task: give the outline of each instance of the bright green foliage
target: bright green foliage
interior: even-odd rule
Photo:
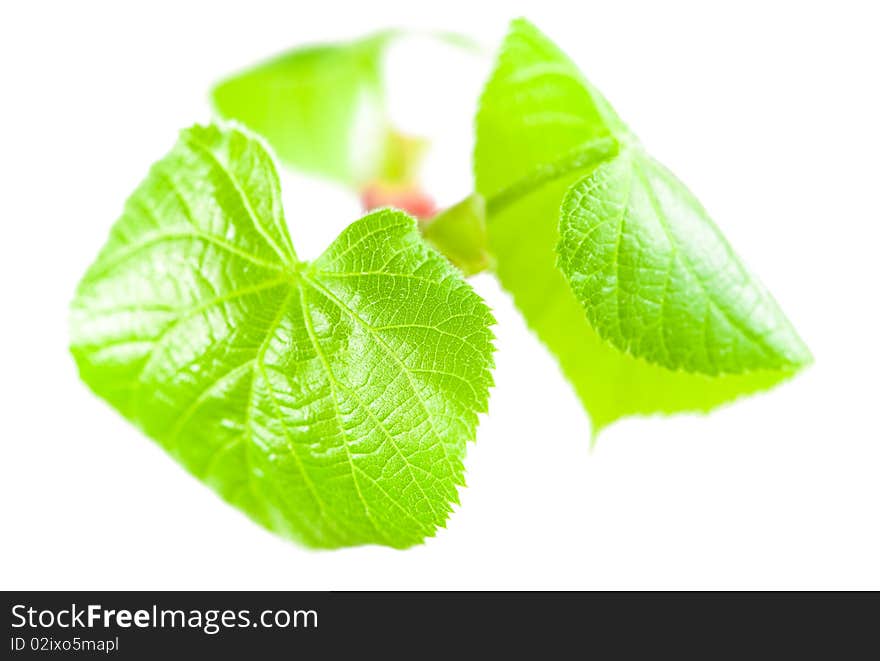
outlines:
[[[668,170],[635,147],[598,166],[593,172],[570,189],[563,203],[559,263],[598,333],[623,350],[669,368],[715,375],[762,369],[793,368],[809,359],[806,349],[769,294],[745,270],[697,200]]]
[[[222,496],[268,528],[317,548],[373,543],[402,547],[418,543],[443,525],[463,481],[465,442],[474,438],[478,412],[486,411],[491,364],[492,317],[484,304],[454,268],[419,237],[414,220],[399,211],[378,211],[354,223],[312,264],[297,259],[283,216],[278,178],[271,159],[259,141],[240,130],[197,126],[183,132],[173,150],[156,164],[128,202],[107,243],[79,285],[72,307],[71,349],[86,383]]]
[[[513,21],[510,33],[502,46],[495,69],[483,92],[477,116],[474,167],[478,192],[490,199],[505,195],[507,191],[519,190],[524,182],[556,179],[594,164],[609,151],[616,151],[615,134],[624,128],[603,97],[586,82],[572,62],[554,45],[524,19]]]
[[[385,162],[397,152],[398,140],[389,125],[384,102],[381,71],[382,56],[394,32],[384,32],[349,43],[316,46],[294,50],[223,81],[214,88],[212,95],[214,107],[221,117],[239,121],[268,140],[282,161],[289,166],[355,186],[378,176],[382,170],[395,167]]]
[[[477,191],[487,199],[488,242],[496,272],[529,323],[556,356],[594,422],[594,432],[624,415],[704,411],[738,396],[774,385],[810,361],[810,354],[770,296],[744,268],[694,197],[665,169],[650,158],[600,94],[583,77],[571,61],[529,22],[516,20],[503,46],[494,72],[485,89],[478,112],[475,169]]]

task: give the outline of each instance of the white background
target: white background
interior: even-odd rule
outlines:
[[[880,132],[878,17],[871,2],[535,2],[309,2],[260,3],[4,3],[0,16],[0,169],[0,287],[0,374],[2,419],[0,585],[5,588],[880,588],[880,433],[878,429],[878,335]],[[530,17],[577,61],[653,152],[696,191],[738,251],[774,293],[816,355],[816,365],[785,386],[704,416],[626,420],[608,429],[591,452],[588,420],[557,368],[489,276],[473,280],[499,318],[496,387],[467,462],[469,486],[447,528],[422,546],[404,552],[371,546],[323,553],[304,550],[260,529],[187,474],[79,383],[66,347],[66,308],[77,280],[102,244],[123,203],[150,165],[171,146],[180,127],[210,118],[205,95],[213,80],[297,43],[347,37],[390,25],[451,29],[471,34],[492,48],[502,36],[509,18]],[[468,192],[472,105],[488,62],[421,43],[402,44],[389,56],[393,109],[402,125],[438,139],[427,169],[428,184],[445,204]],[[359,213],[357,200],[326,183],[291,177],[284,180],[287,213],[299,255],[310,258]]]

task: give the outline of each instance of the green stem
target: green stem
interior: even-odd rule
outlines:
[[[495,216],[514,203],[550,183],[578,171],[589,169],[617,155],[621,147],[620,142],[611,135],[592,140],[580,145],[552,163],[541,165],[524,177],[487,198],[475,193],[420,225],[423,237],[468,276],[492,268],[492,258],[489,246],[486,218]]]
[[[420,223],[420,230],[425,240],[434,247],[467,276],[475,274],[490,268],[491,264],[486,227],[486,206],[483,197],[475,193],[460,202],[448,208],[429,220]]]

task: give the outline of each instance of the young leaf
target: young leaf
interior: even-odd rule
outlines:
[[[596,169],[569,189],[562,206],[561,240],[558,246],[560,266],[599,334],[618,348],[665,367],[713,375],[738,373],[763,369],[793,369],[809,360],[809,353],[773,299],[745,269],[697,200],[669,171],[637,148],[631,148]]]
[[[382,56],[394,33],[382,32],[349,43],[325,45],[296,49],[221,82],[212,90],[212,102],[220,117],[239,121],[265,138],[285,164],[353,186],[357,186],[379,175],[382,170],[394,171],[402,166],[400,159],[410,157],[410,152],[400,147],[405,144],[390,128],[384,103],[381,70]]]
[[[72,306],[71,349],[85,382],[221,496],[270,529],[311,546],[326,548],[371,543],[402,547],[418,543],[443,525],[462,483],[465,442],[474,438],[478,412],[486,411],[491,365],[491,313],[458,272],[420,239],[414,220],[401,212],[382,210],[353,223],[314,263],[301,262],[294,252],[281,206],[280,186],[272,160],[259,141],[239,130],[197,126],[187,130],[130,197],[105,246],[80,283]]]
[[[594,422],[594,432],[625,415],[708,410],[735,397],[773,386],[810,361],[810,354],[771,297],[744,268],[694,197],[667,171],[648,156],[605,99],[583,77],[571,61],[529,22],[514,20],[479,106],[474,166],[477,191],[486,198],[488,242],[497,274],[534,330],[556,356]]]

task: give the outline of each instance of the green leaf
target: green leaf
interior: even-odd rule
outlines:
[[[810,360],[807,350],[770,295],[746,270],[697,200],[668,170],[635,147],[604,163],[569,189],[563,204],[558,263],[599,334],[624,351],[669,368],[714,375],[765,369],[794,369]]]
[[[383,94],[381,68],[383,52],[396,33],[387,31],[347,43],[324,45],[296,49],[222,81],[211,91],[214,109],[221,117],[238,121],[265,138],[286,165],[355,186],[378,176],[382,170],[396,167],[388,162],[397,152],[399,140],[389,126]]]
[[[107,243],[79,285],[72,306],[71,349],[84,381],[205,483],[267,528],[311,546],[326,548],[371,543],[402,547],[418,543],[444,524],[461,484],[466,441],[474,438],[478,412],[485,411],[491,378],[491,313],[457,271],[420,239],[414,220],[401,212],[383,210],[354,222],[312,264],[298,261],[288,234],[276,170],[260,141],[239,130],[197,126],[183,132],[173,150],[156,164],[129,200]]]
[[[555,355],[593,421],[594,433],[625,415],[707,410],[741,395],[765,389],[792,375],[812,358],[772,298],[745,269],[695,198],[666,170],[649,157],[600,93],[591,86],[567,57],[529,22],[518,20],[513,22],[479,106],[474,166],[477,192],[486,197],[488,244],[496,272],[533,329]]]

